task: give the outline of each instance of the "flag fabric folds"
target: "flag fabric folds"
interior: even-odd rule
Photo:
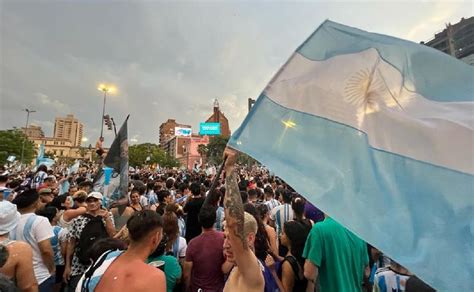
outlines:
[[[105,184],[105,173],[101,168],[94,181],[94,190],[103,193],[109,204],[113,203],[126,197],[128,193],[128,169],[129,171],[128,162],[128,116],[121,127],[110,148],[104,160],[103,166],[113,169],[108,184]]]
[[[228,145],[253,157],[268,167],[318,207],[369,243],[376,247],[439,290],[474,291],[474,265],[473,259],[474,205],[474,138],[473,67],[429,47],[404,40],[360,30],[326,20],[297,50],[269,83],[238,130],[232,136]]]

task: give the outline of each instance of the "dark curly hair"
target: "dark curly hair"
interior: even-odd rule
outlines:
[[[265,261],[266,257],[267,257],[270,245],[269,242],[269,237],[257,210],[253,204],[249,203],[244,205],[244,210],[255,218],[257,222],[257,231],[255,241],[255,254],[258,259]]]

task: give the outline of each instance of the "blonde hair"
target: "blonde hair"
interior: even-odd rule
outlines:
[[[256,219],[255,220],[254,216],[247,212],[244,212],[244,235],[247,236],[252,232],[255,234],[257,233],[258,227]]]
[[[72,195],[73,199],[80,201],[78,202],[85,202],[85,201],[87,197],[87,193],[85,191],[81,190],[80,190],[76,192],[75,192],[73,196]]]

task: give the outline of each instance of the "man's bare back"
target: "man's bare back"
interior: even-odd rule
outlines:
[[[102,291],[106,292],[111,291],[153,291],[166,292],[166,280],[163,272],[156,268],[148,265],[138,259],[132,260],[126,259],[128,258],[119,257],[110,266],[102,277],[95,291]]]

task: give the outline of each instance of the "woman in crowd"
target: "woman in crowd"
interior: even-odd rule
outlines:
[[[304,214],[305,208],[305,203],[306,203],[305,199],[299,196],[296,196],[292,201],[291,206],[293,210],[294,216],[294,220],[299,222],[311,228],[313,224],[312,220],[306,218]]]
[[[244,211],[250,214],[254,217],[257,222],[257,232],[255,240],[255,256],[264,263],[270,250],[269,238],[265,228],[258,214],[257,210],[253,204],[248,203],[244,205]]]
[[[87,204],[86,203],[87,193],[84,191],[77,191],[72,197],[68,196],[65,198],[61,196],[57,198],[62,197],[55,202],[54,206],[60,205],[60,209],[65,209],[60,211],[58,225],[63,228],[69,228],[71,225],[73,220],[78,217],[86,213],[87,209],[86,208]]]
[[[262,223],[264,226],[268,236],[270,248],[270,251],[273,256],[277,256],[278,254],[278,240],[276,232],[274,228],[268,224],[270,219],[270,213],[267,205],[265,204],[257,204],[256,207],[260,218]]]
[[[311,229],[311,227],[299,221],[293,220],[285,223],[282,231],[281,240],[281,244],[286,247],[288,251],[283,260],[278,273],[285,291],[287,292],[294,291],[306,291],[307,281],[304,276],[304,259],[302,256],[306,240]]]
[[[143,210],[143,207],[140,202],[140,193],[137,191],[139,190],[132,190],[132,192],[130,196],[130,208],[132,208],[134,212],[138,212]]]
[[[138,189],[132,189],[130,196],[130,201],[131,201],[129,205],[120,205],[110,210],[114,218],[115,226],[117,231],[121,231],[126,224],[128,220],[137,210],[141,210],[140,199],[140,195]]]
[[[180,236],[178,223],[178,219],[176,215],[173,211],[174,210],[173,205],[175,204],[171,204],[167,206],[167,207],[163,216],[163,231],[165,236],[167,237],[166,254],[172,255],[178,259],[181,264],[183,264],[185,259],[187,246],[186,241],[183,237]]]

